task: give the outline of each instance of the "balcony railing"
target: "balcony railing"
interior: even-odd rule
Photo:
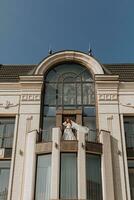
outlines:
[[[52,129],[48,129],[50,130],[40,130],[37,138],[37,143],[40,142],[51,142],[52,140]],[[85,134],[85,141],[90,142],[100,143],[99,142],[99,131],[96,129],[89,129],[89,132]],[[73,130],[76,140],[78,139],[77,133],[78,132]],[[61,139],[63,142],[64,138],[63,137],[64,131],[62,131]]]
[[[134,148],[134,135],[129,135],[131,136],[126,136],[126,147],[129,148]]]

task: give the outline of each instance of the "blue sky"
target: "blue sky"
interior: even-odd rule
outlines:
[[[39,63],[43,58],[47,56],[49,45],[51,45],[54,51],[65,50],[65,49],[78,50],[87,52],[90,41],[94,56],[102,63],[134,63],[134,0],[0,0],[0,63],[5,64],[11,63],[12,64],[18,63],[25,64]]]

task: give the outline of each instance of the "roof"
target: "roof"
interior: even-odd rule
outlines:
[[[19,81],[19,76],[28,75],[32,75],[37,65],[0,65],[0,82],[14,82]]]
[[[14,82],[19,81],[19,76],[32,75],[34,74],[34,72],[38,65],[34,65],[32,64],[30,65],[0,65],[0,82]],[[125,82],[134,82],[134,64],[103,64],[102,67],[104,71],[105,74],[118,75],[119,75],[119,80]]]
[[[107,70],[108,69],[109,72],[111,72],[111,74],[115,75],[119,75],[119,80],[125,82],[134,82],[134,64],[104,64],[104,66]]]

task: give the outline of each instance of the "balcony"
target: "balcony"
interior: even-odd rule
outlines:
[[[88,133],[74,132],[74,134],[76,138],[76,140],[64,140],[63,136],[63,132],[59,127],[57,128],[52,128],[50,132],[50,130],[44,130],[39,132],[37,139],[37,144],[36,153],[51,153],[52,151],[52,146],[54,142],[55,144],[55,148],[59,148],[57,147],[60,146],[60,151],[63,152],[77,152],[79,147],[80,146],[88,152],[100,154],[102,153],[102,144],[100,143],[99,136],[99,131],[97,130],[89,130],[89,132]]]

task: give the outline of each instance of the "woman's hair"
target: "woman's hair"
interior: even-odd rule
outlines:
[[[66,122],[69,122],[72,126],[72,123],[70,119],[71,118],[66,118]]]

